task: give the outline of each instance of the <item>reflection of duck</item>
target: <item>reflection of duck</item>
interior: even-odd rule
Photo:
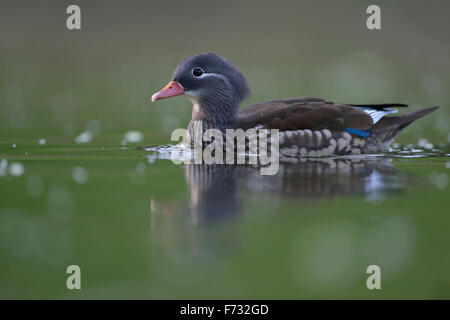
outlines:
[[[238,212],[240,207],[238,193],[238,188],[245,189],[241,194],[263,194],[268,197],[288,196],[298,198],[328,198],[338,195],[363,194],[371,198],[376,197],[390,191],[396,191],[405,188],[405,180],[403,175],[392,166],[389,159],[334,159],[330,158],[318,159],[304,159],[297,163],[281,162],[279,171],[276,175],[268,176],[261,175],[258,167],[245,165],[237,166],[226,165],[184,164],[185,174],[190,193],[190,224],[196,225],[232,219]],[[160,204],[158,211],[164,211]]]
[[[398,111],[394,107],[404,107],[404,104],[385,104],[373,105],[337,104],[317,98],[298,98],[272,101],[255,104],[239,110],[239,104],[249,95],[249,88],[246,79],[233,65],[215,53],[204,53],[187,58],[178,65],[169,84],[151,97],[153,101],[184,94],[190,97],[193,103],[192,119],[188,127],[189,134],[185,136],[185,142],[192,143],[195,121],[202,121],[203,130],[213,128],[222,130],[229,129],[238,129],[263,128],[280,130],[280,153],[290,156],[297,155],[319,157],[334,154],[355,154],[386,150],[399,132],[411,123],[438,108],[434,107],[420,109],[401,116],[391,117],[385,116]]]
[[[378,200],[384,193],[401,189],[405,186],[402,174],[396,171],[388,159],[357,160],[343,159],[324,159],[308,160],[304,159],[297,163],[281,162],[277,175],[263,176],[257,166],[241,165],[228,165],[184,164],[185,175],[190,195],[188,209],[181,203],[175,202],[162,204],[151,198],[151,234],[153,242],[164,248],[166,253],[181,264],[201,257],[210,262],[212,257],[222,256],[234,246],[236,239],[240,237],[239,229],[232,226],[239,221],[239,217],[249,195],[262,196],[266,201],[257,209],[273,211],[273,205],[278,206],[280,197],[287,197],[301,201],[308,199],[323,199],[339,195],[362,194],[368,200]]]
[[[190,164],[185,164],[185,175],[189,187],[190,195],[192,223],[196,225],[199,223],[224,219],[228,219],[236,214],[239,208],[238,199],[236,169],[234,166],[226,165],[212,165]]]
[[[261,176],[257,170],[241,167],[241,173],[237,175],[250,191],[254,190],[260,193],[264,193],[309,198],[321,198],[330,197],[338,195],[355,194],[382,193],[386,191],[399,188],[402,185],[397,183],[399,179],[400,175],[390,163],[390,159],[374,159],[370,160],[350,159],[338,159],[325,158],[321,159],[310,159],[306,161],[297,163],[285,162],[287,163],[280,163],[280,169],[278,174],[271,176]],[[377,188],[370,187],[376,184]]]

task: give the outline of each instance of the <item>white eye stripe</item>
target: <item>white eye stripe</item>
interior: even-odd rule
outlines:
[[[203,73],[201,76],[195,77],[199,79],[210,77],[214,77],[219,78],[223,80],[228,83],[229,83],[227,78],[224,75],[215,73]]]
[[[228,80],[224,75],[216,73],[207,73],[203,72],[203,74],[199,76],[195,76],[194,75],[195,79],[202,79],[210,77],[213,77],[221,79],[225,82],[230,86],[230,82]],[[199,96],[199,92],[196,90],[187,90],[189,91],[185,91],[185,94],[192,97],[197,97]]]

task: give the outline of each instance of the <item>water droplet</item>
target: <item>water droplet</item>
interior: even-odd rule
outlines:
[[[89,177],[88,172],[85,168],[78,166],[77,166],[72,169],[72,177],[74,180],[76,182],[80,184],[86,183]]]
[[[432,149],[434,148],[433,144],[432,144],[426,139],[423,138],[418,141],[418,146],[426,149]]]
[[[17,176],[15,177],[21,176],[24,174],[25,170],[25,168],[23,164],[18,162],[13,162],[15,163],[11,163],[8,168],[9,174],[12,176]]]
[[[142,133],[138,131],[129,131],[125,133],[124,137],[121,142],[122,145],[126,145],[128,143],[137,143],[142,141],[144,136],[143,133]]]
[[[89,131],[84,131],[75,138],[75,142],[78,144],[85,143],[89,143],[92,139],[93,136],[91,132]]]

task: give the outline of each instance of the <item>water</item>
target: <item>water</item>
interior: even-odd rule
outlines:
[[[449,252],[448,172],[450,160],[447,147],[426,150],[418,146],[398,146],[389,154],[318,159],[288,159],[281,162],[279,172],[272,176],[261,176],[257,165],[212,165],[190,164],[188,157],[183,158],[184,164],[176,165],[170,159],[171,145],[142,149],[135,144],[119,147],[41,144],[37,143],[2,145],[1,176],[1,296],[11,298],[209,298],[372,298],[375,294],[366,288],[366,267],[375,264],[381,266],[383,290],[376,294],[376,298],[440,298],[450,296],[450,280],[448,276]],[[65,289],[66,267],[72,264],[79,265],[82,271],[82,290],[75,292]]]

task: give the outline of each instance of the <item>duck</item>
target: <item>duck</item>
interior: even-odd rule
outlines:
[[[247,81],[243,74],[230,62],[215,52],[193,55],[181,61],[175,69],[169,82],[164,88],[152,95],[151,102],[182,95],[188,96],[192,103],[192,116],[183,143],[193,144],[191,139],[195,122],[201,121],[202,129],[217,129],[224,133],[227,129],[257,129],[278,129],[280,154],[292,157],[300,156],[315,157],[383,152],[387,151],[399,132],[416,120],[436,110],[439,106],[425,107],[402,115],[392,116],[400,108],[408,107],[402,103],[362,104],[350,104],[336,103],[319,98],[303,97],[275,100],[258,103],[241,108],[241,104],[250,94],[250,89]]]

